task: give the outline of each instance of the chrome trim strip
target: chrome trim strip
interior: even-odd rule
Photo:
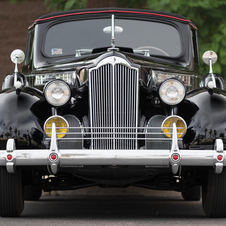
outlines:
[[[83,138],[85,137],[81,138],[69,138],[65,137],[67,138],[60,138],[60,140],[75,140],[73,141],[80,140],[91,140],[89,139],[95,140],[106,139],[111,140],[115,140],[115,138],[113,137],[101,137],[89,138],[87,137]],[[158,140],[169,141],[169,138],[137,138],[137,140]],[[118,137],[117,140],[134,140],[134,138],[132,137]],[[46,138],[46,140],[51,140],[51,138]],[[177,140],[182,140],[181,138]],[[106,133],[109,134],[111,133]],[[97,132],[96,134],[98,134]],[[107,149],[106,147],[105,149]],[[114,150],[113,148],[112,150]]]
[[[54,122],[52,125],[51,139],[50,148],[51,151],[56,151],[57,153],[58,150],[57,141],[56,126]]]
[[[15,140],[11,138],[9,139],[8,140],[6,145],[6,149],[5,156],[6,168],[9,174],[10,173],[14,173],[15,171],[15,164],[16,158],[14,158],[14,152],[16,149]],[[11,159],[10,160],[6,157],[9,155],[11,156]]]
[[[171,150],[147,150],[143,149],[137,150],[99,150],[83,149],[66,149],[58,150],[56,139],[54,137],[55,132],[52,132],[51,150],[15,150],[14,139],[8,139],[6,147],[9,148],[0,152],[0,166],[6,166],[9,173],[10,172],[14,172],[14,166],[19,166],[50,165],[53,173],[57,173],[58,166],[66,166],[91,165],[138,165],[167,167],[171,164],[173,173],[176,173],[179,165],[184,166],[213,166],[217,167],[216,173],[220,173],[226,164],[226,160],[225,157],[226,151],[222,151],[222,140],[217,139],[215,143],[215,150],[180,150],[175,143],[177,138],[176,127],[174,123],[173,130],[173,137],[172,139],[174,144],[171,146]],[[7,155],[9,152],[13,157],[13,162],[16,163],[11,165],[12,159],[8,160]],[[171,158],[175,154],[179,157],[175,161]],[[51,155],[56,155],[57,157],[51,160]],[[222,159],[217,159],[220,154]],[[55,127],[53,123],[53,129],[55,130]]]
[[[72,149],[65,150],[61,150],[58,152],[59,158],[59,162],[60,166],[90,165],[137,165],[170,166],[170,150],[127,150],[100,150],[80,149],[76,150]],[[179,164],[182,166],[214,166],[216,159],[216,150],[180,150],[181,158]],[[49,165],[49,156],[52,152],[49,150],[39,150],[41,149],[33,150],[28,150],[14,150],[13,155],[15,160],[15,164],[19,166],[38,165]],[[5,166],[7,161],[6,158],[6,150],[0,150],[0,166]],[[225,167],[226,165],[226,161],[225,158],[222,162]],[[223,151],[224,155],[226,154],[226,151]]]
[[[83,139],[84,140],[102,140],[100,139],[107,140],[105,139],[112,140],[127,140],[127,139],[131,141],[136,139],[137,140],[170,140],[171,142],[171,138],[161,137],[163,138],[150,138],[146,136],[149,135],[159,135],[163,134],[162,129],[164,128],[160,127],[147,127],[133,127],[119,127],[111,126],[113,127],[105,126],[107,127],[99,126],[101,127],[67,127],[68,131],[73,130],[75,131],[71,132],[67,132],[68,135],[77,135],[81,134],[81,128],[83,129],[83,137],[78,138],[74,137],[74,138],[65,137],[61,138],[57,138],[57,140],[70,140],[74,139],[75,141]],[[105,123],[109,121],[113,117],[108,117],[110,118],[103,118],[100,123]],[[167,133],[167,134],[171,134],[173,138],[173,127],[163,127],[166,129],[171,129],[172,131],[171,133]],[[104,147],[104,149],[115,149],[110,146],[109,145]],[[138,123],[137,118],[136,119],[134,118],[131,123]],[[117,123],[121,124],[122,122],[122,118],[121,118],[117,120]],[[56,129],[61,129],[66,127],[56,127]],[[45,140],[50,140],[51,138],[46,137]],[[135,147],[130,149],[136,149],[139,147],[133,146]],[[183,127],[177,127],[177,129],[181,129]],[[143,135],[143,137],[138,137],[138,135]],[[182,138],[178,138],[177,140],[182,140]],[[51,129],[51,127],[47,127],[47,129]],[[59,132],[56,134],[64,134]],[[51,134],[51,132],[47,133],[45,134]],[[95,133],[95,137],[94,138],[93,133]],[[143,132],[138,132],[138,130],[142,131]],[[120,109],[121,112],[124,109]],[[156,130],[160,130],[157,133]],[[176,133],[179,134],[183,134],[181,133]],[[112,136],[116,134],[116,136]],[[92,149],[96,149],[98,148],[94,148]]]
[[[116,124],[115,123],[115,106],[116,108],[115,104],[116,100],[115,102],[115,80],[116,82],[115,76],[116,78],[115,71],[115,65],[116,64],[112,63],[113,67],[112,69],[113,71],[112,77],[113,76],[112,92],[113,95],[112,100],[113,98],[112,105],[112,111],[113,117],[112,116],[113,123],[112,121],[112,125],[114,128]],[[113,130],[113,149],[117,148],[116,147],[115,140],[115,128],[111,129]]]
[[[177,130],[176,123],[173,123],[173,127],[172,142],[171,150],[172,154],[174,152],[179,152],[178,141],[177,134]]]
[[[170,162],[172,167],[172,171],[175,175],[176,174],[179,168],[179,163],[181,158],[180,155],[180,151],[178,145],[177,130],[176,123],[173,123],[173,127],[172,142],[170,154],[171,155],[170,158]],[[173,155],[175,155],[175,153],[178,158],[179,159],[175,160],[173,159]]]
[[[115,19],[114,14],[112,14],[111,19],[111,44],[112,48],[115,48]]]
[[[215,173],[219,173],[218,174],[222,172],[223,170],[224,163],[223,165],[222,161],[224,161],[225,157],[224,150],[224,145],[222,140],[220,139],[216,139],[214,146],[214,150],[216,151],[217,156],[215,156],[216,161],[214,162],[216,162],[215,165]],[[218,160],[218,156],[219,155],[223,158],[221,159],[223,160]]]

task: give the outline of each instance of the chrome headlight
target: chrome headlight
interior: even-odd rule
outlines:
[[[159,95],[162,101],[167,104],[170,105],[176,105],[178,104],[184,99],[185,95],[186,94],[184,85],[178,80],[174,79],[168,79],[162,83],[159,88]]]
[[[54,80],[46,84],[46,85],[44,89],[44,95],[49,104],[50,104],[57,107],[58,106],[62,106],[64,105],[70,100],[71,96],[71,90],[68,84],[65,82],[61,80]]]

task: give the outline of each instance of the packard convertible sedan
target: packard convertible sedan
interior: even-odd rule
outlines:
[[[204,62],[210,66],[205,75],[200,74],[200,62],[198,45],[197,28],[191,21],[179,15],[145,10],[109,8],[100,9],[80,10],[54,13],[40,17],[29,27],[26,54],[18,49],[12,52],[11,59],[15,65],[15,70],[4,78],[0,95],[0,216],[5,217],[20,216],[24,207],[24,200],[38,200],[43,191],[64,190],[73,190],[92,186],[125,188],[131,186],[160,190],[180,191],[184,200],[200,200],[201,196],[203,209],[207,217],[226,217],[226,159],[225,154],[226,134],[226,96],[224,79],[213,72],[213,65],[217,60],[217,54],[208,50],[203,56]],[[18,71],[18,65],[24,61],[24,65]]]

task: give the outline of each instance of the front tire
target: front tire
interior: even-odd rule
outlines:
[[[16,217],[20,216],[24,208],[23,188],[22,184],[22,180],[21,171],[17,169],[15,173],[8,173],[5,167],[0,167],[0,216],[3,217]]]
[[[222,218],[226,217],[226,169],[224,168],[222,173],[218,174],[215,173],[213,169],[208,172],[208,177],[207,182],[202,188],[202,204],[203,210],[205,213],[207,217],[218,218]]]
[[[199,201],[201,197],[200,186],[195,186],[188,188],[184,190],[181,192],[182,196],[183,197],[185,201]]]

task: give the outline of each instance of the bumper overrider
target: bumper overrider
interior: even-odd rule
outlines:
[[[58,149],[55,124],[53,124],[50,149],[24,150],[16,150],[14,139],[8,139],[6,147],[6,150],[0,151],[0,166],[6,166],[8,173],[14,173],[16,166],[34,166],[49,165],[53,174],[58,173],[59,166],[64,167],[68,167],[90,165],[141,165],[155,167],[171,167],[174,174],[178,172],[179,166],[211,166],[215,167],[215,173],[221,173],[226,163],[223,141],[220,139],[216,139],[213,150],[180,150],[178,146],[177,130],[175,122],[173,125],[171,150],[158,150],[160,149],[152,150],[143,149],[135,150],[105,150],[83,149]]]

